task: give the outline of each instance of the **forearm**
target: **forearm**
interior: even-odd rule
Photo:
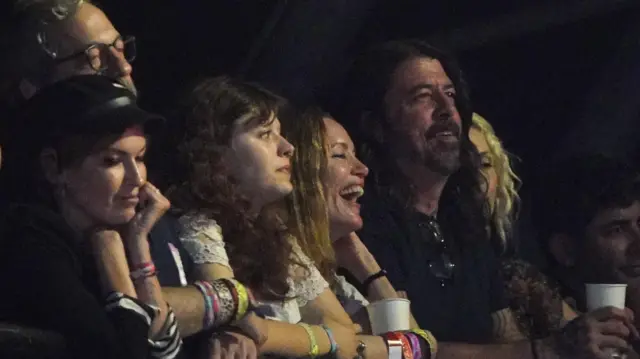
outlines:
[[[264,353],[280,355],[288,357],[305,357],[309,356],[311,344],[309,336],[304,328],[300,325],[268,320],[267,327],[268,336],[265,342],[259,347],[260,353]],[[315,325],[309,326],[314,334],[319,351],[319,355],[329,354],[331,347],[331,343],[325,331],[322,327]]]
[[[155,334],[164,326],[168,311],[167,303],[163,297],[161,287],[156,275],[151,276],[139,278],[133,281],[138,299],[147,304],[159,308],[160,312],[153,322],[150,329],[150,333]],[[133,265],[139,265],[145,263],[152,263],[152,258],[150,252],[148,241],[145,235],[133,241],[127,241],[127,252],[129,260]],[[155,335],[149,335],[152,337]]]
[[[94,255],[102,291],[105,295],[111,292],[119,292],[132,297],[137,298],[136,290],[129,276],[130,271],[123,246],[119,238],[110,238],[99,240],[95,240],[93,244]]]
[[[173,309],[179,324],[181,334],[186,337],[201,331],[203,328],[205,312],[205,304],[203,294],[196,288],[192,286],[188,287],[177,288],[171,287],[163,287],[162,292],[165,299]]]

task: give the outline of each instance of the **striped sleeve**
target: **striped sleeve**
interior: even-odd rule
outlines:
[[[173,359],[178,357],[182,346],[182,342],[178,328],[177,319],[171,307],[168,307],[168,315],[162,328],[155,338],[148,338],[149,350],[149,357],[158,359]],[[108,313],[120,310],[124,310],[134,314],[145,322],[149,327],[159,312],[159,309],[119,292],[113,292],[107,297],[105,309]]]
[[[180,352],[182,344],[182,340],[179,331],[176,317],[171,307],[168,307],[169,311],[162,329],[156,337],[157,338],[149,339],[150,349],[150,355],[152,358],[165,359],[172,359],[177,357]]]
[[[126,310],[139,316],[149,327],[153,320],[157,315],[159,311],[158,307],[151,306],[141,302],[137,299],[131,297],[119,292],[113,292],[107,296],[105,308],[108,313],[120,310]]]

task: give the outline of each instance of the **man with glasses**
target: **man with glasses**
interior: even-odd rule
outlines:
[[[345,88],[345,96],[341,115],[359,147],[361,158],[370,169],[366,192],[362,200],[363,228],[359,236],[375,257],[396,289],[405,291],[412,303],[412,312],[421,328],[430,330],[441,343],[437,358],[605,358],[603,347],[625,343],[620,337],[635,329],[629,325],[631,315],[624,311],[608,308],[593,312],[574,320],[553,338],[527,341],[520,331],[516,321],[504,298],[504,286],[499,273],[499,263],[488,236],[488,221],[484,214],[479,157],[468,136],[472,115],[464,81],[455,63],[447,54],[420,41],[395,41],[379,45],[364,54],[354,65]],[[505,343],[505,345],[474,345],[461,343],[488,344]]]
[[[136,89],[131,76],[132,69],[131,62],[136,58],[135,38],[121,35],[114,27],[104,12],[87,0],[14,0],[7,3],[13,3],[8,15],[4,14],[1,44],[3,51],[3,65],[1,71],[3,86],[3,96],[10,96],[14,102],[29,98],[42,87],[73,75],[84,74],[101,74],[115,79],[135,93]]]

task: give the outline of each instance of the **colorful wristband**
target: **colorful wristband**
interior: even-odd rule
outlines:
[[[316,338],[311,328],[308,324],[304,323],[299,323],[300,326],[306,331],[310,341],[310,347],[309,356],[311,359],[316,358],[319,354],[319,347],[318,347]]]
[[[235,279],[230,279],[231,283],[232,283],[236,290],[238,302],[237,307],[237,311],[235,319],[239,320],[243,318],[247,312],[249,307],[249,296],[248,291],[245,286]]]
[[[403,353],[403,345],[402,341],[397,333],[391,332],[383,335],[383,338],[386,340],[389,354],[389,359],[402,359]]]
[[[403,334],[399,334],[399,337],[402,342],[403,356],[404,359],[414,359],[413,357],[413,353],[411,345],[409,339]],[[415,358],[418,359],[420,358]]]
[[[336,354],[338,349],[338,345],[336,341],[332,331],[328,326],[324,325],[322,325],[322,327],[325,331],[329,339],[330,343],[330,350],[329,354],[331,355],[335,355]]]
[[[214,325],[215,319],[214,299],[212,297],[212,288],[207,288],[211,286],[208,282],[200,281],[195,281],[194,286],[202,293],[205,303],[205,313],[203,319],[203,329],[209,329]]]
[[[412,348],[413,358],[416,359],[424,359],[422,356],[421,344],[419,339],[417,335],[413,333],[408,333],[404,335],[408,338]]]
[[[149,278],[157,275],[156,267],[153,263],[147,262],[149,263],[144,263],[139,265],[133,266],[134,270],[130,274],[131,279],[135,281],[135,280]]]
[[[436,339],[432,334],[430,331],[423,330],[418,328],[419,329],[413,329],[410,331],[418,335],[426,341],[429,347],[430,355],[431,358],[435,357],[437,353],[438,349],[438,344]]]

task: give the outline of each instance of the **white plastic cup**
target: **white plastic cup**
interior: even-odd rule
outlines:
[[[623,309],[625,308],[626,292],[627,284],[586,284],[586,301],[588,311],[592,311],[604,307],[613,307]],[[627,357],[625,353],[621,353],[614,349],[606,348],[603,350],[608,353],[609,358],[614,359],[624,359]]]
[[[371,303],[367,307],[373,335],[379,335],[389,332],[410,330],[410,301],[406,299],[395,298],[393,299],[385,299]]]
[[[604,307],[613,307],[623,309],[625,308],[626,291],[627,285],[625,284],[586,284],[586,303],[588,311],[592,311]]]

